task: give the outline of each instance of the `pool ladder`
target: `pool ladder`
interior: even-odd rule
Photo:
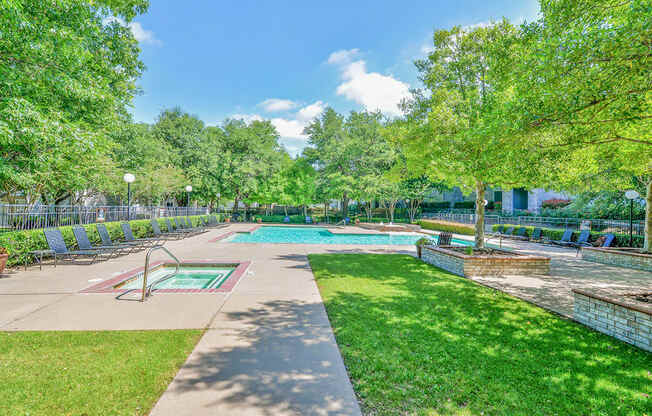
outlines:
[[[146,255],[143,278],[143,286],[142,293],[141,302],[145,301],[147,297],[151,295],[151,292],[154,286],[160,283],[173,277],[178,274],[180,267],[180,262],[177,257],[166,248],[162,245],[155,245],[149,249]],[[148,281],[149,267],[150,257],[153,252],[158,250],[162,250],[166,252],[176,263],[176,268],[174,272],[167,275],[159,279],[148,285]]]

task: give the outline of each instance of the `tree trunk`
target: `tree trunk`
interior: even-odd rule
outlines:
[[[652,179],[647,183],[646,190],[646,198],[645,221],[645,236],[643,248],[644,252],[652,253]]]
[[[485,197],[485,185],[482,181],[476,180],[476,208],[475,237],[475,248],[484,248],[484,239],[485,217],[485,207],[484,203]]]
[[[342,198],[342,214],[343,218],[346,218],[348,215],[348,207],[349,199],[347,194],[345,193]]]
[[[233,213],[234,215],[237,211],[238,213],[239,198],[236,196],[234,200]]]

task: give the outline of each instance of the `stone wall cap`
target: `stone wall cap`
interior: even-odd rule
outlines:
[[[624,295],[631,295],[636,294],[631,292],[613,293],[608,293],[601,291],[582,289],[573,289],[572,292],[602,301],[611,303],[633,310],[646,314],[652,315],[652,305],[650,306],[645,305],[638,302],[628,300]]]
[[[637,248],[615,248],[593,247],[582,247],[582,250],[599,252],[613,254],[628,256],[645,258],[652,260],[652,254],[645,254],[638,252],[633,252],[636,250],[641,250]]]
[[[458,258],[466,260],[480,259],[485,260],[505,261],[522,260],[550,260],[550,257],[541,255],[539,256],[524,254],[506,250],[492,248],[492,250],[505,254],[505,256],[475,255],[469,255],[452,250],[450,248],[459,248],[464,246],[424,246],[423,248]]]

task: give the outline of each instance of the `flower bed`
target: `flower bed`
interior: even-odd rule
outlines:
[[[487,249],[480,251],[473,249],[473,254],[466,254],[467,248],[456,246],[445,246],[441,247],[425,246],[422,251],[422,260],[428,263],[460,276],[492,276],[515,275],[548,275],[550,271],[550,257],[526,255],[498,249]]]
[[[582,247],[582,258],[585,260],[599,263],[652,272],[652,254],[643,253],[640,249],[632,248],[602,248]]]

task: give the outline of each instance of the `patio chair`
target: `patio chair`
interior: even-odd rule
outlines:
[[[105,224],[97,223],[96,228],[102,242],[102,245],[109,246],[119,246],[124,248],[126,254],[136,251],[140,249],[144,249],[144,246],[142,244],[135,242],[129,242],[125,241],[121,242],[113,242],[107,229]]]
[[[611,246],[615,239],[615,235],[611,233],[609,233],[604,236],[606,237],[603,243],[600,247],[605,248],[611,247]]]
[[[155,246],[161,245],[164,243],[164,239],[156,237],[135,238],[129,223],[124,221],[121,226],[126,242],[134,242],[141,243],[145,248],[149,248]]]
[[[184,222],[188,229],[193,229],[200,230],[201,232],[205,232],[208,230],[200,223],[197,224],[199,225],[194,226],[190,217],[185,217],[185,221],[183,217],[182,216],[182,220],[184,220]]]
[[[101,254],[101,250],[69,250],[62,235],[60,230],[57,228],[52,228],[48,229],[44,229],[43,232],[50,250],[40,250],[31,252],[37,259],[41,268],[43,255],[53,256],[55,268],[59,259],[66,261],[67,260],[74,262],[79,258],[84,258],[89,260],[87,264],[92,264],[96,262]]]
[[[532,233],[529,239],[529,241],[534,242],[538,242],[542,241],[542,229],[540,228],[535,228]]]
[[[173,220],[174,220],[174,224],[176,225],[177,231],[182,231],[187,233],[187,235],[192,236],[196,235],[200,233],[200,231],[196,229],[192,229],[187,227],[184,221],[180,218],[175,217]]]
[[[566,229],[562,236],[561,240],[550,240],[550,243],[556,245],[564,246],[568,246],[571,241],[573,233],[573,230],[569,229]]]
[[[525,227],[520,227],[516,232],[516,233],[510,236],[510,238],[527,241],[528,239],[526,231],[527,233],[527,231]]]
[[[168,232],[173,232],[181,234],[184,237],[190,236],[193,234],[188,230],[182,229],[177,226],[175,221],[174,223],[169,217],[167,218],[166,219],[166,223],[168,230]]]
[[[93,246],[84,227],[80,225],[72,226],[73,233],[77,242],[78,248],[81,250],[97,250],[101,252],[100,257],[107,260],[113,257],[117,257],[118,255],[126,253],[126,248],[123,246],[109,245]]]
[[[169,231],[165,232],[162,232],[159,225],[158,220],[152,218],[150,221],[154,236],[159,238],[166,239],[180,239],[184,237],[184,233],[174,232]]]
[[[571,240],[568,244],[569,246],[574,247],[579,249],[581,247],[592,247],[592,245],[588,242],[590,237],[590,231],[588,230],[582,230],[579,235],[577,241],[573,242]]]
[[[515,228],[514,226],[510,226],[502,233],[500,234],[504,237],[509,237],[513,236],[513,235]]]
[[[310,216],[306,216],[305,219],[305,223],[308,224],[312,224],[313,222],[311,217]]]
[[[450,232],[441,232],[438,237],[436,246],[447,246],[451,245],[452,241],[452,233]]]

